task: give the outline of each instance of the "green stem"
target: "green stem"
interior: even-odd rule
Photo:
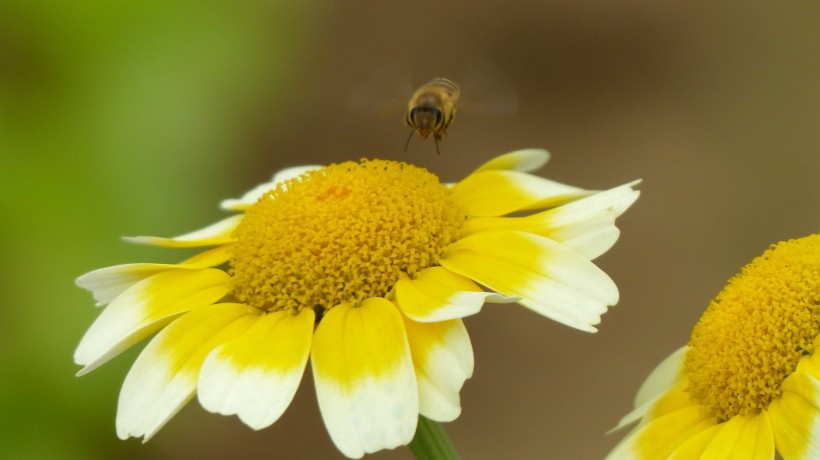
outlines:
[[[414,439],[410,442],[409,446],[417,460],[458,460],[460,457],[441,424],[419,415],[417,430]]]

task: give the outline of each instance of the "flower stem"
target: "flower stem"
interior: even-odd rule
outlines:
[[[446,433],[442,425],[438,422],[433,421],[420,415],[415,436],[409,445],[417,460],[456,460],[460,458],[455,448]]]

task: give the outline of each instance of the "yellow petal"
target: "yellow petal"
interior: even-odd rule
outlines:
[[[696,405],[692,400],[688,390],[689,383],[683,378],[677,385],[656,399],[647,414],[647,418],[654,419],[662,416],[668,413],[675,412],[691,406]]]
[[[127,241],[142,244],[169,247],[192,247],[211,246],[228,244],[234,241],[231,235],[244,216],[243,214],[233,216],[229,217],[202,229],[182,235],[170,238],[153,237],[147,236],[123,237]]]
[[[465,381],[472,376],[474,362],[472,348],[466,328],[460,319],[433,323],[421,323],[405,318],[405,324],[418,383],[420,413],[430,419],[442,422],[451,421],[458,417],[461,411],[459,393]]]
[[[775,455],[775,443],[770,420],[765,410],[756,415],[738,415],[721,424],[720,429],[705,449],[699,460],[772,460]]]
[[[542,235],[561,243],[590,259],[596,258],[611,248],[620,234],[615,224],[615,219],[629,208],[639,196],[639,192],[632,188],[638,181],[610,189],[533,215],[519,217],[480,217],[471,219],[466,222],[463,229],[465,235],[482,231],[501,230],[517,230]]]
[[[608,432],[613,432],[635,422],[645,415],[651,407],[665,396],[666,400],[659,403],[661,407],[655,411],[656,416],[659,412],[670,411],[662,406],[668,406],[670,400],[676,401],[676,409],[682,407],[681,403],[689,404],[687,395],[681,398],[683,371],[683,364],[688,347],[684,346],[674,352],[660,363],[650,374],[641,386],[634,401],[634,409],[620,420],[617,426]],[[677,387],[677,391],[672,391]]]
[[[325,314],[315,332],[311,360],[319,405],[325,424],[334,443],[347,457],[358,458],[365,454],[409,443],[414,434],[419,410],[417,384],[404,325],[399,310],[395,305],[383,298],[364,299],[360,306],[345,304],[334,307]]]
[[[579,188],[559,183],[521,172],[501,170],[488,170],[472,174],[452,187],[452,198],[469,216],[484,217],[499,216],[522,210],[541,209],[559,205],[585,196],[592,193]]]
[[[260,312],[254,308],[239,304],[217,304],[193,311],[181,317],[160,332],[144,349],[127,375],[120,394],[116,422],[118,436],[123,439],[130,437],[144,437],[145,442],[152,436],[194,396],[198,373],[205,358],[212,349],[244,332],[256,321]]]
[[[620,420],[617,426],[608,432],[614,432],[642,418],[641,424],[662,416],[668,413],[677,411],[690,406],[694,405],[688,392],[688,384],[685,380],[681,380],[667,392],[645,401],[641,400],[640,404],[636,404],[634,409]]]
[[[227,244],[204,251],[182,262],[182,266],[194,268],[204,268],[217,266],[227,262],[231,256],[230,251],[231,245]]]
[[[820,409],[818,402],[820,391],[820,382],[807,374],[798,371],[792,374],[784,380],[782,387],[783,394],[771,403],[768,410],[772,424],[777,452],[785,459],[815,459],[820,458]]]
[[[85,334],[74,354],[75,363],[86,366],[77,373],[81,375],[89,372],[161,328],[177,316],[195,308],[213,304],[226,295],[229,289],[230,276],[222,270],[208,268],[196,270],[180,269],[166,270],[134,284],[113,300],[103,311]]]
[[[241,420],[253,429],[262,429],[274,423],[290,404],[302,378],[309,354],[313,331],[315,315],[312,310],[306,309],[298,314],[282,311],[262,315],[245,333],[219,346],[210,353],[203,364],[198,381],[198,398],[204,409],[226,415],[237,414]]]
[[[820,380],[820,352],[815,352],[810,355],[806,356],[799,361],[796,373],[804,373],[812,377],[816,380]]]
[[[175,264],[135,263],[133,264],[125,264],[102,268],[87,273],[77,278],[76,283],[79,287],[91,291],[98,306],[107,305],[128,288],[138,282],[161,272],[180,267]]]
[[[479,167],[473,173],[491,170],[515,170],[525,172],[535,171],[545,165],[549,159],[549,154],[546,150],[540,149],[522,149],[498,156],[490,160]]]
[[[716,424],[714,418],[705,418],[701,407],[692,405],[683,409],[669,413],[640,426],[619,443],[615,448],[605,459],[610,460],[633,459],[665,459],[691,437],[704,430],[708,429]]]
[[[469,316],[478,312],[488,297],[499,299],[499,294],[486,292],[469,279],[451,272],[441,267],[431,267],[420,272],[417,278],[413,280],[406,277],[399,280],[395,286],[396,300],[398,305],[407,316],[417,321],[428,322],[441,321]],[[516,301],[516,299],[503,298],[508,301]]]
[[[564,324],[589,332],[595,332],[593,325],[600,323],[600,316],[606,311],[608,306],[617,303],[618,291],[613,281],[600,269],[584,257],[547,238],[527,233],[510,231],[476,233],[457,241],[446,248],[440,261],[440,265],[502,294],[522,298],[519,303],[541,314]]]
[[[715,425],[692,436],[684,442],[669,456],[668,460],[686,460],[699,459],[703,452],[717,433],[721,429],[721,425]]]

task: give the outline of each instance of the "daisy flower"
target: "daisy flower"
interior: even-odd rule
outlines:
[[[664,360],[650,375],[637,394],[634,410],[622,419],[616,429],[640,420],[636,428],[609,454],[608,459],[718,459],[773,460],[776,454],[785,460],[820,458],[820,353],[815,353],[820,343],[820,233],[810,236],[773,245],[734,276],[711,303],[693,330],[688,344]]]
[[[116,422],[117,436],[150,438],[195,394],[205,410],[237,417],[257,430],[272,425],[290,404],[309,360],[323,421],[335,445],[349,458],[409,443],[414,436],[419,414],[435,421],[451,421],[460,414],[459,390],[473,371],[473,351],[462,318],[477,313],[485,303],[516,302],[533,311],[580,330],[594,332],[601,315],[619,299],[616,285],[591,260],[612,247],[619,233],[613,221],[637,199],[634,182],[602,192],[584,190],[527,174],[548,161],[544,150],[523,150],[496,157],[453,186],[441,183],[431,172],[405,163],[375,160],[286,169],[240,198],[222,202],[222,208],[237,213],[204,229],[173,238],[131,237],[129,241],[160,246],[202,248],[202,252],[177,264],[137,263],[98,269],[80,277],[76,284],[91,291],[99,305],[107,305],[80,342],[74,357],[84,375],[155,332],[127,375],[120,394]]]

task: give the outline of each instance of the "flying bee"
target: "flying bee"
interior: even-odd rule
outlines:
[[[405,147],[406,151],[413,134],[416,130],[423,139],[429,138],[429,134],[433,134],[436,146],[437,154],[441,154],[438,146],[454,118],[460,93],[459,85],[446,78],[435,78],[415,91],[409,102],[405,120],[407,125],[413,129],[408,137]]]
[[[349,110],[378,114],[383,117],[399,117],[403,110],[405,123],[411,129],[404,148],[408,149],[409,143],[416,131],[424,140],[432,134],[439,154],[439,144],[452,123],[457,107],[460,118],[476,120],[484,118],[496,119],[514,114],[518,105],[517,93],[511,81],[504,72],[493,63],[477,53],[466,53],[467,56],[448,62],[443,69],[435,71],[440,75],[444,73],[457,76],[458,84],[447,78],[435,78],[420,87],[413,74],[419,66],[411,66],[401,62],[396,62],[377,71],[360,83],[348,97],[346,104]]]

